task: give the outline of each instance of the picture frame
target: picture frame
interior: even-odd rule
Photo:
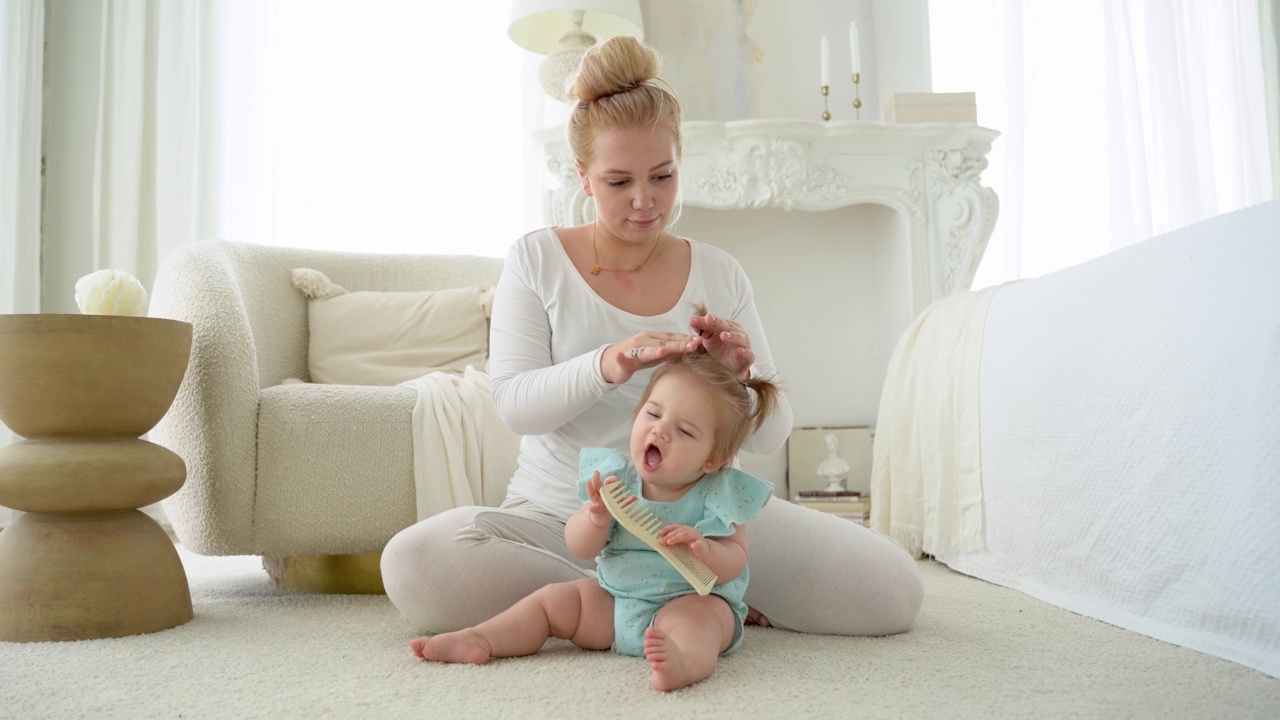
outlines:
[[[844,483],[845,489],[859,492],[869,497],[873,455],[874,427],[864,426],[841,427],[813,426],[794,428],[787,442],[787,484],[792,499],[801,491],[825,490],[828,485],[828,478],[819,473],[819,466],[830,454],[826,439],[827,435],[834,435],[837,441],[837,453],[850,467]]]

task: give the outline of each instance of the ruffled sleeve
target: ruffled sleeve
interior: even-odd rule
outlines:
[[[772,484],[735,468],[726,468],[703,479],[707,486],[707,491],[703,519],[694,526],[707,537],[719,537],[733,535],[735,526],[751,520],[772,496]]]
[[[589,502],[585,484],[592,476],[594,471],[599,470],[602,481],[612,475],[619,477],[626,485],[633,494],[637,491],[629,480],[632,474],[629,470],[630,465],[626,457],[619,451],[609,448],[583,448],[580,453],[580,468],[578,484],[578,497],[584,503]]]

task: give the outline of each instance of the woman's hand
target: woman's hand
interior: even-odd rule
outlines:
[[[614,384],[626,383],[637,371],[657,365],[672,354],[688,351],[691,343],[696,343],[697,337],[688,334],[651,331],[644,331],[617,343],[606,349],[601,358],[601,371],[605,381]]]
[[[749,378],[751,367],[755,359],[751,346],[750,339],[738,323],[708,314],[691,317],[690,326],[699,334],[695,340],[705,347],[708,353],[741,379],[745,381]]]

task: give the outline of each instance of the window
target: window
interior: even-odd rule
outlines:
[[[979,123],[1003,133],[993,145],[984,179],[1000,197],[1000,218],[972,287],[1038,276],[1184,226],[1272,198],[1257,0],[1223,0],[1209,4],[1192,0],[1009,3],[996,0],[953,0],[929,4],[933,87],[936,92],[976,91]]]
[[[232,98],[224,121],[236,128],[226,152],[229,231],[235,238],[270,244],[336,250],[399,253],[443,252],[500,256],[519,235],[527,231],[523,51],[507,38],[509,4],[492,2],[441,4],[407,0],[380,0],[356,4],[334,0],[278,0],[272,3],[242,3],[231,14],[235,47],[226,91]]]

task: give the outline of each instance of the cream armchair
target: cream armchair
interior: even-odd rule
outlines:
[[[187,374],[171,410],[150,435],[151,440],[176,451],[188,465],[186,484],[163,505],[180,540],[194,552],[211,555],[253,554],[273,558],[377,553],[397,531],[416,522],[413,414],[417,393],[410,388],[285,382],[308,377],[308,301],[291,283],[291,270],[302,267],[317,269],[348,290],[413,291],[496,285],[502,259],[464,256],[387,255],[297,250],[218,241],[200,241],[181,247],[166,258],[155,281],[150,314],[192,322],[194,335]],[[514,468],[515,442],[484,458],[508,478]],[[498,503],[506,488],[486,486],[483,501]]]

